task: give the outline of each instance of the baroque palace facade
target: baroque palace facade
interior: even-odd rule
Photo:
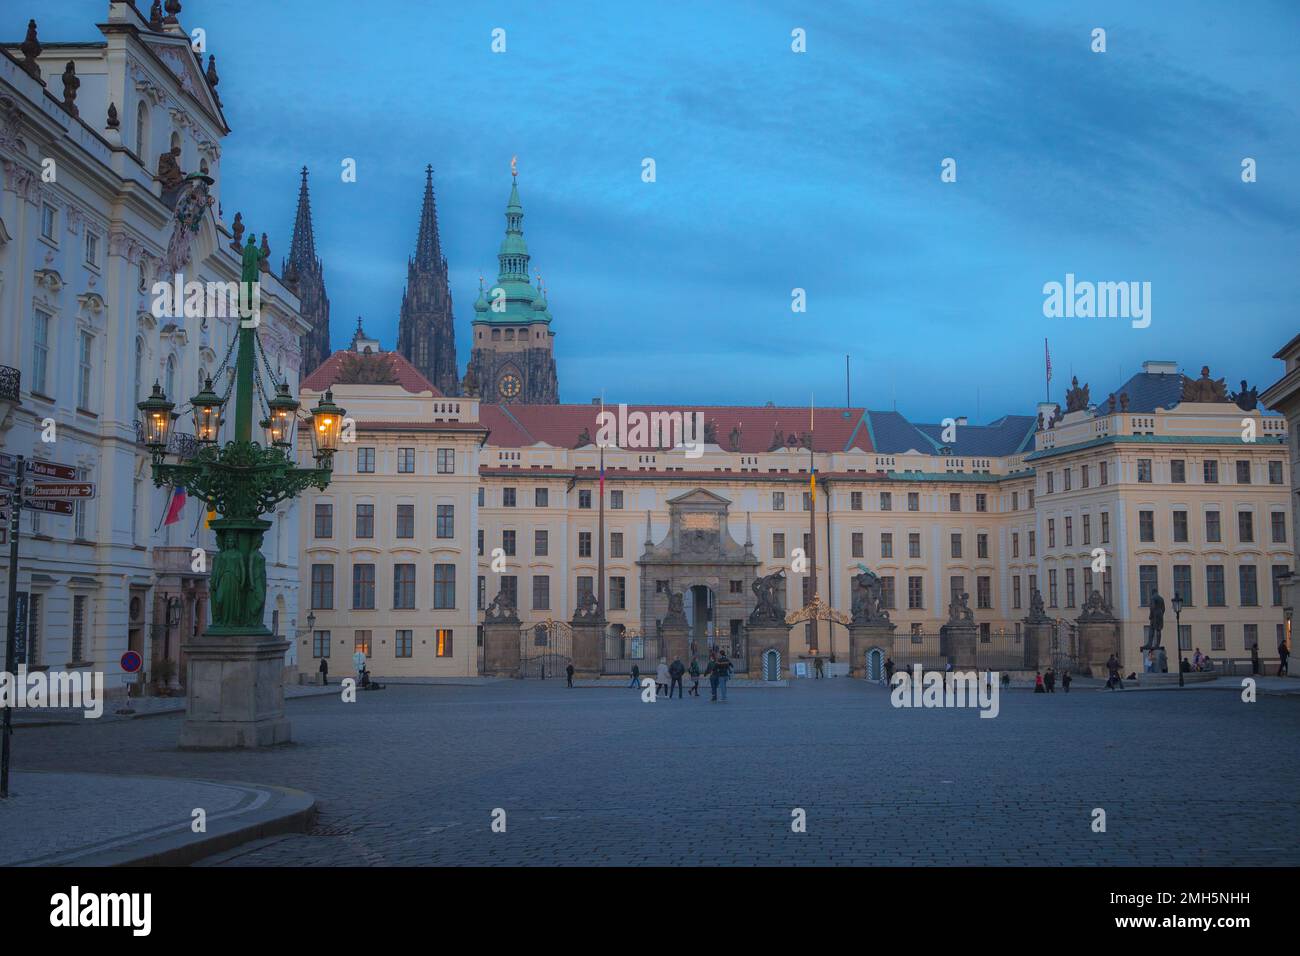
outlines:
[[[1076,384],[1063,411],[1054,404],[987,424],[915,425],[896,412],[827,408],[809,409],[761,407],[631,407],[626,414],[701,413],[704,446],[605,447],[602,517],[598,406],[490,404],[469,396],[448,400],[399,356],[361,339],[304,383],[304,402],[330,386],[356,420],[355,446],[339,455],[331,488],[304,498],[302,590],[315,608],[317,634],[299,645],[300,658],[366,649],[376,675],[473,675],[481,667],[476,651],[487,606],[515,608],[526,641],[529,626],[579,618],[604,570],[605,616],[615,634],[656,635],[678,594],[696,647],[734,646],[756,606],[755,580],[784,570],[784,608],[799,609],[813,593],[848,613],[854,576],[865,566],[881,578],[881,602],[900,633],[935,634],[949,619],[951,605],[964,593],[981,636],[1018,635],[1038,591],[1047,617],[1073,622],[1094,590],[1119,618],[1125,667],[1140,670],[1151,593],[1183,597],[1181,644],[1219,658],[1275,657],[1277,641],[1288,638],[1294,523],[1286,420],[1256,408],[1252,391],[1230,396],[1220,380],[1183,376],[1171,362],[1150,362],[1099,403]],[[844,628],[825,622],[791,630],[790,656],[849,652]],[[816,557],[817,583],[796,562],[796,548]],[[817,475],[816,512],[809,489],[810,458]],[[1171,648],[1175,622],[1170,610],[1164,634]]]
[[[155,281],[233,282],[239,279],[242,217],[223,212],[223,140],[228,130],[214,57],[200,58],[179,21],[179,2],[146,15],[149,5],[111,0],[99,42],[50,42],[31,22],[24,42],[0,45],[0,453],[73,466],[82,480],[96,484],[96,497],[77,502],[73,515],[23,511],[17,589],[27,608],[27,666],[104,671],[111,691],[122,690],[120,658],[127,649],[141,653],[149,680],[176,687],[185,674],[180,645],[207,625],[207,572],[195,569],[193,548],[216,552],[199,503],[187,502],[175,524],[161,526],[170,492],[154,487],[135,407],[158,381],[180,410],[210,375],[224,392],[222,361],[237,333],[237,315],[160,315],[151,287]],[[261,279],[261,341],[277,377],[296,389],[302,339],[311,329],[300,317],[295,284],[268,271]],[[298,582],[295,510],[287,505],[276,514],[264,547],[268,576],[267,623],[278,633],[292,633],[297,615]],[[189,188],[186,173],[203,173],[213,181],[199,190],[212,200],[190,226],[177,222],[178,199]],[[7,599],[8,560],[0,562],[0,608]],[[187,417],[178,422],[174,443],[192,426]],[[313,251],[299,247],[304,264]]]

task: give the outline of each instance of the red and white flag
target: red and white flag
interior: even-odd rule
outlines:
[[[187,500],[186,490],[182,487],[178,486],[173,489],[164,520],[162,525],[167,526],[178,522]]]

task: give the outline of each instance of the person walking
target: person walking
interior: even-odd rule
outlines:
[[[1072,678],[1070,673],[1067,668],[1063,673],[1061,681],[1064,693],[1068,694]]]
[[[328,662],[326,658],[321,658],[318,670],[321,676],[321,681],[322,685],[328,685]]]
[[[690,691],[691,696],[699,697],[699,682],[701,673],[697,659],[693,658],[689,670],[690,676],[692,677],[693,685]]]
[[[1258,642],[1252,644],[1251,651],[1251,656],[1252,674],[1256,675],[1260,675],[1260,661],[1258,647]]]
[[[1044,680],[1045,688],[1047,693],[1054,693],[1056,677],[1054,670],[1050,665],[1044,674]]]
[[[892,684],[892,678],[894,671],[895,665],[891,657],[886,657],[883,666],[886,677],[886,684]]]
[[[1118,689],[1122,690],[1123,686],[1120,674],[1120,663],[1116,655],[1112,653],[1107,662],[1108,678],[1106,686],[1112,690]]]
[[[1284,639],[1278,646],[1279,660],[1279,664],[1277,676],[1289,675],[1289,661],[1290,651]]]
[[[679,658],[675,658],[668,670],[671,680],[668,695],[669,699],[672,699],[673,693],[673,688],[676,688],[678,699],[682,699],[683,693],[683,683],[682,678],[685,671],[685,667]]]
[[[657,667],[656,678],[656,687],[657,693],[664,694],[668,694],[670,679],[669,667],[665,660],[660,659]]]
[[[573,688],[573,677],[575,672],[575,668],[570,662],[565,669],[568,688]]]
[[[1045,690],[1044,679],[1042,673],[1036,671],[1034,691],[1037,694],[1046,692]]]
[[[824,677],[824,665],[823,658],[819,655],[814,657],[815,678],[820,679]]]
[[[631,678],[629,686],[633,688],[639,687],[640,683],[640,672],[639,665],[634,663],[631,668]]]

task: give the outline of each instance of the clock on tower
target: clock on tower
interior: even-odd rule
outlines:
[[[498,388],[499,393],[505,400],[510,400],[515,398],[521,393],[521,381],[515,374],[506,374],[499,379]]]

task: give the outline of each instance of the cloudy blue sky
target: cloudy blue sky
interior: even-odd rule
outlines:
[[[463,371],[478,273],[494,274],[512,155],[518,154],[527,241],[550,290],[562,399],[698,403],[843,403],[844,354],[852,354],[853,401],[926,419],[1030,412],[1043,395],[1043,337],[1050,338],[1058,401],[1071,370],[1102,396],[1150,357],[1266,386],[1280,375],[1272,353],[1298,330],[1300,5],[1293,2],[836,2],[496,2],[281,0],[267,4],[185,0],[182,24],[206,28],[232,130],[223,155],[223,203],[286,250],[301,164],[310,166],[318,248],[326,263],[336,346],[346,344],[357,315],[391,348],[408,257],[414,244],[425,163],[434,164],[443,246],[450,263]],[[1071,272],[1081,279],[1150,281],[1153,322],[1142,330],[1121,319],[1045,319],[1042,286]],[[45,39],[92,39],[106,0],[8,4],[0,28],[13,39],[35,13]],[[357,159],[358,182],[340,182],[341,158]],[[1241,183],[1242,157],[1258,161],[1258,183]],[[1090,52],[1092,28],[1107,30],[1107,53]],[[939,181],[944,157],[957,159],[957,183]],[[793,287],[807,289],[807,313],[790,311]],[[507,53],[491,53],[491,30],[506,29]],[[656,159],[658,182],[641,182],[642,158]],[[793,28],[807,30],[807,53],[790,51]]]

